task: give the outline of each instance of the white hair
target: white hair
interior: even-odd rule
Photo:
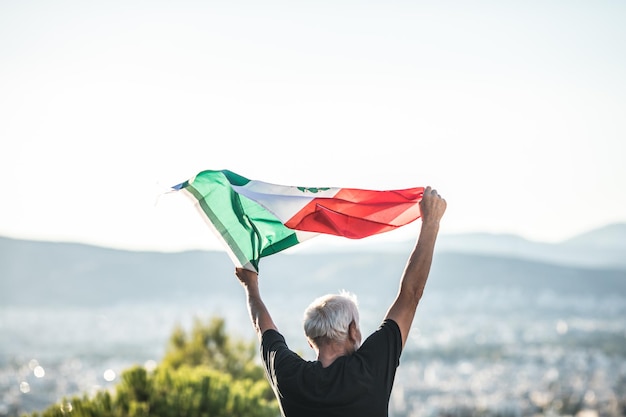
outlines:
[[[339,294],[329,294],[318,298],[311,303],[304,312],[304,331],[309,341],[314,342],[320,338],[340,342],[347,340],[350,322],[354,321],[357,326],[359,325],[359,317],[357,299],[355,295],[342,290]]]

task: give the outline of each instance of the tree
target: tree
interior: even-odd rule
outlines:
[[[69,414],[79,417],[275,417],[279,415],[278,405],[265,378],[263,369],[256,361],[255,344],[232,339],[225,333],[225,321],[220,318],[214,318],[205,323],[197,318],[189,335],[178,325],[171,335],[166,355],[154,371],[150,372],[138,365],[124,371],[113,392],[101,391],[92,397],[85,396],[65,399],[59,404],[49,407],[41,413],[33,413],[30,417],[62,417]]]
[[[180,325],[176,326],[170,338],[168,348],[162,362],[166,366],[176,369],[182,366],[204,366],[225,372],[236,378],[249,378],[256,380],[264,378],[264,370],[256,361],[258,353],[255,342],[245,342],[241,340],[232,340],[226,332],[224,318],[214,317],[206,323],[195,317],[191,331],[188,335]]]

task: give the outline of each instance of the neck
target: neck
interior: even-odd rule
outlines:
[[[323,365],[321,366],[325,368],[331,365],[337,358],[348,355],[354,352],[353,348],[351,349],[347,340],[347,343],[328,343],[323,345],[318,348],[317,353],[317,360]]]

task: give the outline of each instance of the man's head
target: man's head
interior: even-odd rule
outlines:
[[[318,348],[324,344],[333,343],[345,343],[350,341],[354,351],[358,348],[361,342],[361,337],[359,325],[359,315],[356,296],[347,292],[341,292],[338,294],[329,294],[321,297],[313,301],[305,311],[304,316],[304,331],[309,341],[313,346]]]

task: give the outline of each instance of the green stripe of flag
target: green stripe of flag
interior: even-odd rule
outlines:
[[[250,263],[257,272],[260,258],[282,251],[299,243],[295,231],[284,226],[282,222],[260,205],[244,196],[237,193],[231,186],[231,181],[236,184],[245,184],[250,180],[227,171],[204,171],[182,187],[196,200],[199,207],[228,245],[236,259],[244,266]]]

